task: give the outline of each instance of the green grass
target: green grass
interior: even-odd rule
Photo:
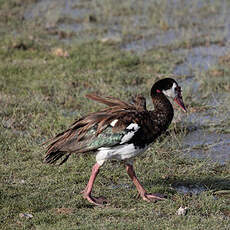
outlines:
[[[183,150],[182,139],[191,129],[186,122],[178,121],[170,126],[170,132],[158,141],[141,157],[135,160],[135,168],[138,176],[147,190],[151,192],[165,193],[169,199],[155,203],[147,203],[136,197],[137,193],[126,173],[123,164],[111,162],[106,164],[100,172],[94,188],[94,194],[108,197],[110,204],[104,208],[94,207],[81,197],[80,193],[87,183],[95,159],[94,155],[72,156],[65,165],[59,167],[43,164],[45,149],[40,145],[46,140],[69,126],[74,120],[87,113],[98,110],[101,106],[85,98],[85,94],[95,92],[128,100],[135,94],[142,93],[149,99],[149,92],[152,85],[160,76],[170,74],[182,58],[170,51],[178,47],[178,43],[169,47],[155,48],[141,55],[120,50],[120,44],[106,44],[96,40],[76,41],[65,44],[53,38],[40,26],[22,19],[25,6],[22,1],[0,1],[0,15],[4,19],[0,23],[1,27],[0,48],[0,116],[1,120],[0,127],[0,229],[127,229],[228,229],[230,208],[229,193],[230,187],[229,164],[221,165],[205,160],[199,160],[183,157],[181,153]],[[212,96],[223,94],[222,102],[211,115],[218,116],[227,114],[222,124],[214,124],[202,128],[210,130],[214,127],[221,133],[228,133],[230,124],[228,115],[229,103],[229,76],[230,66],[227,58],[211,71],[195,76],[200,85],[198,95],[191,96],[191,90],[186,86],[183,93],[185,102],[191,112],[198,109],[209,110],[205,105]],[[129,1],[113,8],[109,1],[104,6],[104,12],[99,4],[96,13],[102,22],[110,17],[122,14],[125,19],[136,12]],[[184,195],[177,192],[174,187],[178,184],[203,186],[207,190],[198,195]],[[59,57],[54,54],[55,48],[61,48],[69,53],[69,57]],[[177,216],[176,212],[181,205],[189,208],[186,216]],[[151,25],[163,25],[152,16],[147,27]],[[34,216],[30,219],[20,217],[20,213],[29,213]],[[155,15],[161,15],[164,11],[165,4]],[[128,31],[124,30],[124,40],[128,41]],[[215,191],[227,190],[227,192],[214,195]],[[215,69],[223,71],[220,76],[215,74]],[[219,9],[213,6],[212,12]],[[129,32],[135,36],[135,30]],[[108,9],[113,10],[111,16]],[[184,47],[183,41],[179,46]],[[181,81],[186,79],[177,77]],[[152,108],[151,102],[147,104]]]

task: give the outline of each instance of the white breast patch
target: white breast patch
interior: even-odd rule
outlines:
[[[134,146],[134,144],[124,144],[119,146],[113,147],[102,147],[98,149],[98,152],[96,156],[96,160],[98,164],[102,165],[106,160],[111,159],[124,160],[132,158],[140,154],[146,150],[148,146],[147,146],[144,148],[139,148]]]

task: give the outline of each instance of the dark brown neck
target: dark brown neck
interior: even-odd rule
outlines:
[[[155,108],[153,112],[155,116],[157,116],[161,126],[163,127],[161,128],[167,129],[170,124],[172,120],[174,115],[174,111],[172,105],[165,95],[162,93],[156,93],[156,94],[152,96],[152,100]]]

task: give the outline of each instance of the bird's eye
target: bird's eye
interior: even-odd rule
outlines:
[[[181,87],[178,86],[175,88],[176,92],[182,93],[180,92],[182,92]]]

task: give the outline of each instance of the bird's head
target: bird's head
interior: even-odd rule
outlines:
[[[151,90],[151,95],[153,98],[155,94],[161,93],[168,97],[173,99],[182,109],[185,113],[187,111],[183,101],[181,88],[175,80],[171,78],[165,78],[156,82],[153,86]]]

